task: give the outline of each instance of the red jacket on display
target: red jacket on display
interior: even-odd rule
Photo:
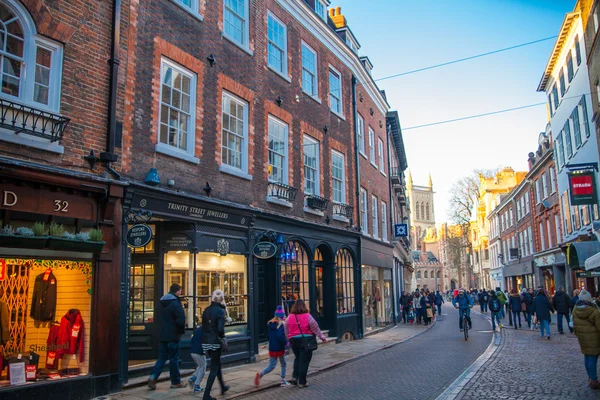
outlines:
[[[60,328],[58,324],[51,324],[49,331],[49,335],[47,341],[46,369],[58,369],[58,343]]]
[[[81,363],[84,359],[84,322],[78,309],[71,309],[61,318],[60,329],[58,339],[58,345],[59,349],[58,352],[61,356],[65,354],[75,354],[79,353],[79,360]]]

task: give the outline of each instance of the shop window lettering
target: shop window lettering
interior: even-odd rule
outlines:
[[[61,350],[68,349],[69,347],[69,343],[65,343],[63,344],[53,344],[55,345],[42,346],[34,344],[30,345],[29,350],[33,352],[43,352]]]
[[[4,191],[3,194],[3,201],[2,205],[7,207],[11,207],[17,204],[18,199],[17,194],[11,191]]]
[[[67,212],[69,204],[68,201],[60,200],[54,200],[54,211],[57,212]]]

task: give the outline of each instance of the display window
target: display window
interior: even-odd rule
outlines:
[[[309,259],[306,251],[302,244],[291,241],[282,246],[280,258],[281,272],[281,295],[286,315],[289,315],[291,308],[296,300],[300,299],[304,300],[307,305],[310,304],[309,287]]]
[[[351,253],[346,249],[340,249],[336,256],[336,280],[337,302],[337,314],[344,314],[356,312],[355,307],[354,280],[354,262]]]
[[[1,351],[9,364],[0,369],[2,375],[0,386],[31,384],[42,381],[63,379],[88,374],[92,279],[92,263],[88,261],[18,258],[0,258],[0,307],[8,309],[8,339],[2,331],[3,340],[9,340]]]
[[[186,251],[168,251],[164,257],[164,285],[163,292],[167,293],[171,285],[176,283],[182,286],[182,300],[186,316],[186,324],[188,328],[193,328],[195,318],[200,319],[205,308],[211,304],[211,297],[214,290],[220,289],[225,293],[226,310],[228,318],[226,324],[226,333],[244,333],[240,326],[248,323],[247,268],[246,256],[241,255],[220,255],[216,253],[201,252],[196,255],[195,271],[194,268],[194,254]]]
[[[390,269],[382,268],[383,278],[383,305],[382,303],[383,311],[383,317],[385,324],[390,324],[393,320],[393,315],[392,276],[392,270]]]
[[[362,266],[363,286],[363,298],[364,304],[363,308],[364,322],[366,330],[369,331],[378,326],[379,314],[379,304],[381,301],[381,292],[379,287],[378,268],[367,266]]]

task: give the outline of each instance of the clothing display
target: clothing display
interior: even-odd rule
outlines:
[[[58,340],[58,348],[57,353],[60,357],[65,354],[75,354],[79,353],[79,361],[83,363],[84,357],[84,323],[79,310],[77,309],[70,309],[61,319]]]
[[[60,325],[57,323],[53,323],[50,327],[47,343],[46,368],[51,369],[57,369],[58,365],[58,360],[59,358],[57,354],[58,346],[58,342],[60,329]]]
[[[51,321],[55,319],[57,295],[57,280],[50,268],[43,273],[37,276],[35,280],[31,307],[30,316],[35,320],[44,322],[45,321]]]

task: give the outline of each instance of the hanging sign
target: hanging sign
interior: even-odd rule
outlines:
[[[148,225],[142,224],[136,224],[129,229],[126,234],[126,241],[128,245],[135,248],[142,247],[146,246],[152,239],[153,234],[152,230]]]
[[[593,205],[597,203],[598,199],[597,200],[596,188],[595,175],[594,171],[587,171],[583,172],[573,172],[568,175],[570,191],[571,206],[588,205]]]
[[[0,258],[0,281],[2,281],[6,279],[6,261],[3,257],[1,260]]]
[[[270,242],[257,242],[253,248],[253,252],[254,256],[260,259],[268,259],[272,257],[276,254],[277,250],[277,246]]]
[[[394,227],[394,236],[397,237],[404,237],[408,236],[408,225],[406,224],[395,224]]]

